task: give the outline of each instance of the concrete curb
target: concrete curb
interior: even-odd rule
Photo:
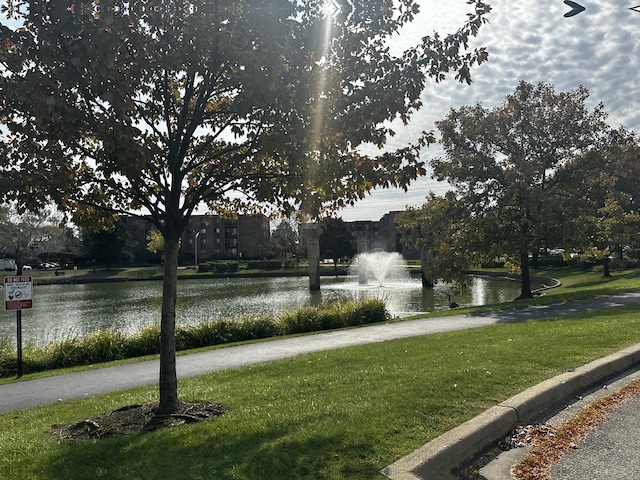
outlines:
[[[640,364],[640,343],[621,351],[545,381],[514,396],[440,436],[382,470],[382,474],[393,480],[455,480],[460,478],[454,472],[497,445],[498,441],[508,436],[519,425],[525,425],[545,418],[569,403],[574,397],[583,393],[594,387],[599,383],[631,369]]]

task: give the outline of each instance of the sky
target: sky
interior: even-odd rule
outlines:
[[[506,96],[514,91],[521,79],[534,84],[542,81],[553,84],[556,92],[573,90],[582,85],[591,92],[588,104],[591,108],[599,103],[603,103],[611,127],[621,126],[640,134],[640,84],[637,80],[640,70],[640,0],[575,0],[587,10],[568,19],[563,16],[572,9],[561,0],[543,0],[524,2],[509,0],[485,0],[493,8],[473,45],[487,47],[490,60],[472,70],[473,85],[460,84],[452,77],[443,83],[429,82],[423,96],[423,108],[406,128],[399,127],[391,145],[397,147],[410,142],[423,130],[437,132],[435,122],[445,118],[451,108],[480,103],[487,109],[501,104]],[[424,204],[429,191],[442,195],[449,187],[430,178],[430,173],[414,182],[406,193],[401,190],[377,190],[369,197],[338,213],[345,221],[378,220],[387,212]],[[402,31],[394,41],[393,47],[400,49],[437,30],[442,33],[452,33],[462,24],[473,5],[467,5],[465,0],[419,0],[420,14],[414,22]],[[423,150],[422,159],[427,162],[444,154],[437,144]]]
[[[582,84],[590,91],[590,106],[603,103],[612,127],[623,126],[640,134],[640,82],[636,82],[640,69],[640,0],[575,0],[587,10],[568,19],[563,16],[572,9],[561,0],[518,1],[510,0],[485,0],[493,9],[487,17],[489,21],[472,41],[472,46],[487,47],[490,60],[472,69],[473,85],[461,84],[452,77],[440,84],[430,79],[423,95],[423,107],[406,127],[399,125],[388,147],[398,148],[414,142],[422,131],[436,131],[435,122],[445,118],[451,108],[480,103],[488,109],[500,105],[508,94],[512,93],[521,79],[530,83],[547,82],[553,84],[557,92],[573,90]],[[434,181],[429,173],[412,183],[407,192],[395,189],[375,190],[371,195],[338,213],[345,221],[378,220],[387,212],[424,204],[430,191],[441,195],[449,189],[447,184]],[[474,5],[468,5],[465,0],[416,0],[420,5],[420,15],[398,34],[390,46],[398,52],[437,30],[442,34],[454,32],[463,24]],[[423,149],[422,159],[427,162],[444,154],[438,144]]]

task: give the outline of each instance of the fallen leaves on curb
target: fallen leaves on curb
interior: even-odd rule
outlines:
[[[514,437],[525,435],[524,441],[529,445],[529,453],[513,468],[512,473],[517,480],[553,480],[550,473],[552,464],[556,462],[563,456],[572,452],[585,437],[589,431],[593,430],[597,425],[609,417],[611,413],[627,401],[640,394],[640,380],[636,380],[612,394],[602,398],[581,409],[577,415],[556,427],[545,425],[532,425],[525,427],[521,427]]]

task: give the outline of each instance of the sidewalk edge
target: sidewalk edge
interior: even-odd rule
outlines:
[[[524,391],[489,409],[472,419],[447,432],[383,469],[381,473],[393,480],[453,480],[459,478],[452,472],[487,451],[512,432],[517,425],[530,423],[558,410],[575,396],[585,392],[599,383],[640,365],[640,343],[605,357],[591,362],[574,370],[556,376]]]

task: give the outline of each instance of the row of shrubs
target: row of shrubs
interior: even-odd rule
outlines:
[[[229,273],[234,273],[238,271],[240,267],[239,261],[211,261],[198,264],[198,272]],[[246,263],[246,270],[281,270],[283,267],[288,268],[295,266],[292,262],[284,262],[281,260],[251,260]]]
[[[260,318],[248,317],[239,321],[217,320],[192,326],[176,328],[176,350],[186,350],[250,340],[384,322],[390,318],[383,301],[379,299],[368,299],[363,301],[325,304],[315,307],[304,307],[281,315],[275,318]],[[30,373],[61,368],[87,365],[157,354],[159,353],[160,330],[158,326],[141,329],[137,334],[129,335],[113,331],[102,331],[88,336],[82,339],[74,338],[50,343],[45,347],[27,346],[23,353],[23,373]],[[17,362],[15,350],[6,341],[0,343],[0,377],[12,376],[17,370]]]
[[[554,267],[569,267],[574,269],[587,270],[594,268],[596,266],[602,266],[603,262],[602,259],[596,260],[584,260],[579,257],[573,258],[567,258],[561,255],[539,257],[535,263],[531,260],[529,265],[537,268]],[[611,259],[610,266],[611,270],[637,268],[640,266],[640,262],[636,259],[626,257],[622,260],[615,258]],[[486,262],[481,264],[481,268],[505,268],[505,262],[500,260],[496,260]]]
[[[216,262],[212,262],[200,263],[198,266],[198,272],[202,272],[229,273],[234,273],[238,271],[239,267],[239,262],[235,261],[220,261]]]

